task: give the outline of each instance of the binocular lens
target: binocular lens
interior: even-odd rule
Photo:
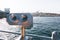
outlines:
[[[16,16],[15,16],[11,19],[15,21],[17,19]]]
[[[28,16],[24,15],[23,14],[22,19],[23,22],[27,21],[27,17]]]

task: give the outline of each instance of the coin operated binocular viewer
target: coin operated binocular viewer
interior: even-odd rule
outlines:
[[[21,25],[25,27],[27,29],[31,29],[32,26],[33,28],[33,18],[31,14],[29,13],[22,13],[18,14],[20,13],[16,13],[14,14],[8,14],[7,17],[7,22],[11,25]]]
[[[33,26],[33,16],[29,13],[11,13],[7,12],[9,10],[6,11],[5,9],[6,12],[1,12],[0,13],[0,19],[5,18],[6,18],[9,25],[22,25],[21,30],[22,40],[24,40],[25,34],[25,29],[31,29]]]

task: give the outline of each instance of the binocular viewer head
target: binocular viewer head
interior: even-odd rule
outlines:
[[[11,13],[10,15],[10,11],[8,7],[8,9],[6,8],[5,7],[5,11],[0,11],[0,19],[5,18],[7,19],[7,23],[10,25],[21,25],[28,29],[31,29],[29,28],[33,27],[33,16],[29,13]]]
[[[11,13],[13,14],[8,14],[7,16],[7,20],[8,24],[13,25],[23,25],[25,28],[30,29],[32,26],[33,28],[33,16],[29,13]]]

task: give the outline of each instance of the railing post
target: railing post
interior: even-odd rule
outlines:
[[[58,36],[60,36],[58,32],[54,31],[52,33],[52,40],[60,40],[60,37]]]

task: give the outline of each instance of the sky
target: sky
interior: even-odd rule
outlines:
[[[0,9],[3,10],[5,9],[3,8],[10,8],[10,11],[13,12],[37,12],[35,11],[44,12],[49,12],[56,13],[60,13],[60,0],[0,0]]]

